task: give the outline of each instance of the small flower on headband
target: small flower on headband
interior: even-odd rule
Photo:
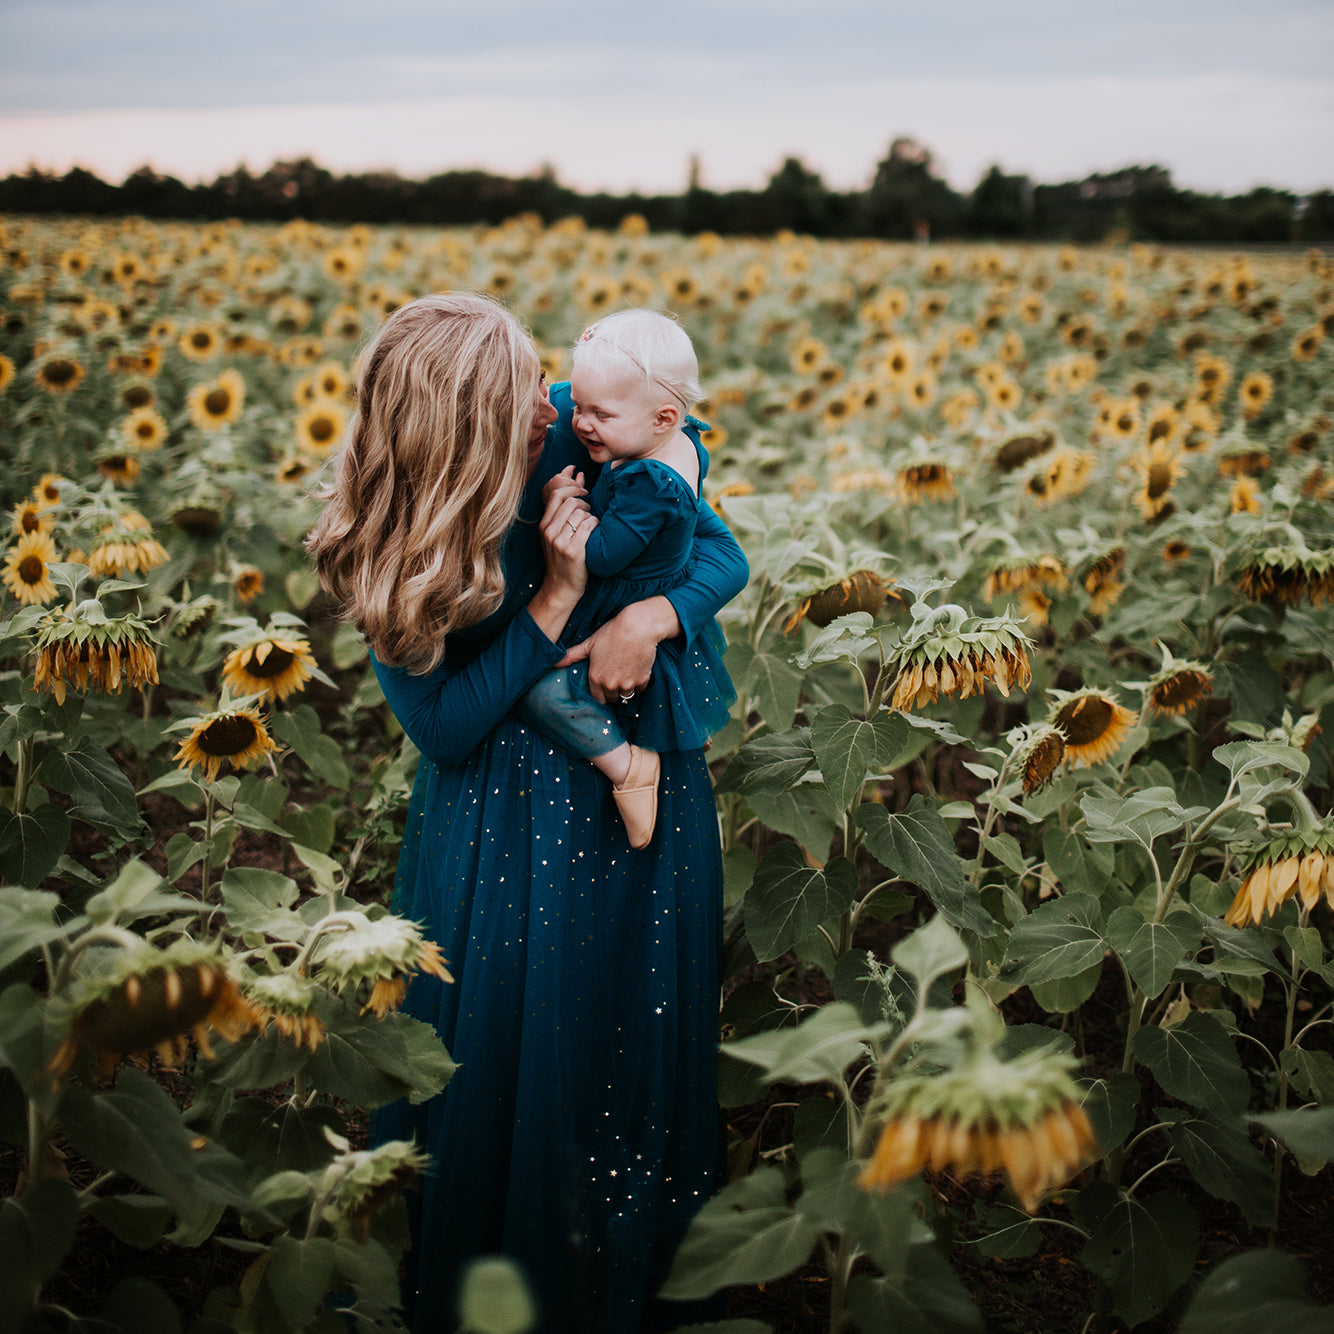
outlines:
[[[598,326],[596,323],[588,326],[580,335],[578,341],[581,343],[589,341],[594,335]]]

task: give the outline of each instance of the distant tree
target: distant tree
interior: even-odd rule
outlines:
[[[773,221],[769,230],[786,227],[796,232],[817,235],[828,235],[833,220],[830,194],[819,174],[807,168],[798,158],[789,156],[770,178],[762,196]]]
[[[973,190],[962,217],[962,226],[967,233],[976,237],[1013,238],[1028,235],[1032,226],[1032,183],[1026,175],[1006,175],[998,165],[992,165]]]
[[[911,137],[901,136],[892,141],[887,155],[878,165],[870,186],[863,199],[862,218],[865,231],[870,235],[902,239],[923,238],[924,234],[938,236],[952,232],[962,212],[963,201],[947,182],[933,173],[933,157],[930,150]]]
[[[1334,243],[1334,190],[1322,190],[1309,195],[1302,201],[1298,212],[1297,233],[1299,240],[1306,242]]]

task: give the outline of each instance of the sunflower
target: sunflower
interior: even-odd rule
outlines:
[[[19,537],[37,533],[49,533],[53,526],[52,520],[45,514],[45,508],[32,499],[17,503],[14,509],[12,519],[12,532]]]
[[[1144,688],[1147,708],[1157,717],[1180,717],[1201,702],[1205,695],[1212,693],[1212,679],[1208,668],[1202,663],[1178,660],[1165,653],[1163,666]]]
[[[1002,694],[1009,694],[1012,688],[1026,689],[1032,680],[1028,652],[1029,640],[1013,617],[971,618],[965,609],[951,603],[941,608],[919,616],[900,642],[889,664],[897,674],[888,707],[906,710],[936,702],[942,694],[962,698],[983,693],[986,680],[993,680]]]
[[[307,408],[295,420],[295,430],[298,446],[317,456],[327,455],[340,440],[346,425],[346,414],[341,406],[328,401],[320,401]]]
[[[246,995],[281,1034],[290,1039],[298,1049],[304,1047],[314,1052],[325,1040],[326,1030],[315,1009],[322,992],[309,978],[290,971],[282,971],[271,975],[246,977],[243,984]]]
[[[156,451],[165,441],[168,435],[167,423],[161,414],[152,406],[144,406],[134,410],[121,421],[120,430],[126,443],[139,450]]]
[[[57,559],[54,543],[47,533],[41,530],[24,533],[6,555],[0,579],[15,598],[25,605],[43,605],[55,599],[57,590],[51,579],[48,566]]]
[[[262,1023],[262,1015],[241,993],[221,957],[210,947],[180,938],[164,951],[148,946],[120,952],[121,958],[110,970],[89,984],[72,1014],[64,1041],[50,1064],[50,1073],[57,1078],[67,1072],[81,1048],[99,1055],[101,1077],[109,1077],[121,1059],[128,1055],[143,1060],[155,1051],[166,1064],[178,1064],[186,1053],[186,1037],[192,1033],[203,1057],[213,1059],[209,1028],[231,1043]]]
[[[1145,442],[1151,446],[1160,440],[1169,445],[1174,444],[1179,440],[1182,430],[1182,420],[1176,409],[1169,403],[1160,403],[1150,413],[1145,428]]]
[[[92,265],[92,258],[87,251],[81,248],[71,248],[61,252],[58,258],[59,267],[68,276],[72,278],[79,278],[88,272]]]
[[[191,721],[191,730],[174,757],[180,769],[200,768],[207,783],[215,781],[225,760],[235,769],[247,768],[252,761],[277,749],[257,711],[250,708],[231,708],[217,710]]]
[[[784,634],[793,634],[804,619],[821,628],[828,626],[837,617],[859,611],[874,615],[883,607],[888,596],[898,597],[875,572],[863,569],[852,572],[844,578],[805,597],[784,625]]]
[[[1115,754],[1136,723],[1136,714],[1120,705],[1112,695],[1092,687],[1086,687],[1074,692],[1050,691],[1058,706],[1050,719],[1051,725],[1062,731],[1066,744],[1065,763],[1071,767],[1092,767],[1109,759]]]
[[[1136,498],[1143,518],[1148,521],[1161,515],[1168,505],[1171,488],[1186,472],[1178,451],[1159,440],[1152,445],[1144,445],[1131,456],[1130,464],[1144,476],[1143,485]]]
[[[876,1146],[856,1182],[865,1191],[886,1191],[923,1171],[952,1174],[960,1178],[1004,1174],[1026,1212],[1035,1212],[1043,1195],[1061,1185],[1098,1155],[1097,1143],[1082,1104],[1081,1091],[1068,1071],[1074,1060],[1040,1048],[1003,1063],[989,1051],[976,1052],[942,1075],[911,1074],[897,1078],[870,1113],[884,1119]]]
[[[985,391],[988,399],[992,406],[1001,411],[1012,412],[1017,410],[1023,398],[1023,391],[1015,381],[1007,377],[994,381],[985,387]]]
[[[952,471],[944,462],[926,461],[900,468],[897,473],[898,492],[907,504],[917,504],[926,501],[940,502],[948,500],[955,495]]]
[[[298,482],[308,475],[313,465],[309,459],[290,455],[279,463],[275,472],[275,480],[281,484],[289,485]]]
[[[323,338],[333,341],[351,341],[359,339],[364,331],[361,313],[355,306],[348,304],[340,304],[334,308],[326,318],[322,327]]]
[[[39,359],[34,372],[38,383],[46,392],[55,395],[67,394],[73,391],[85,377],[86,372],[80,362],[71,355],[53,351]]]
[[[141,471],[141,464],[136,451],[124,451],[110,450],[97,457],[96,465],[98,472],[117,486],[131,486],[139,478]]]
[[[821,341],[813,337],[807,336],[799,339],[793,345],[788,356],[793,372],[797,374],[813,374],[824,362],[827,356],[827,349]]]
[[[61,493],[61,488],[65,480],[56,474],[44,474],[34,487],[32,495],[34,500],[41,509],[53,508],[60,503]]]
[[[147,625],[133,615],[110,619],[94,599],[70,609],[48,613],[41,623],[36,644],[37,658],[33,689],[52,693],[59,705],[64,703],[68,683],[83,691],[91,687],[108,692],[119,692],[123,682],[134,687],[158,683],[157,663],[152,636]]]
[[[1254,479],[1246,475],[1234,480],[1230,493],[1230,512],[1234,514],[1242,513],[1258,515],[1264,512],[1258,485]]]
[[[1060,447],[1047,456],[1046,465],[1029,477],[1024,489],[1040,504],[1048,504],[1078,495],[1088,487],[1096,470],[1095,456],[1089,451]]]
[[[1049,589],[1062,593],[1068,585],[1066,568],[1059,558],[1047,553],[1036,557],[1020,556],[994,568],[984,582],[982,594],[987,601],[994,601],[1001,596]]]
[[[1274,395],[1274,383],[1271,376],[1261,371],[1253,371],[1245,376],[1239,387],[1238,396],[1246,420],[1251,420],[1259,416]]]
[[[120,399],[121,403],[127,411],[132,412],[138,409],[155,406],[156,396],[152,386],[141,380],[134,380],[125,384],[120,391]]]
[[[1090,596],[1089,613],[1101,617],[1119,600],[1125,589],[1125,585],[1119,578],[1123,572],[1126,553],[1125,548],[1118,546],[1096,559],[1084,577],[1084,585]]]
[[[326,251],[322,261],[322,266],[326,275],[336,281],[351,282],[360,271],[364,263],[364,255],[355,248],[339,246]]]
[[[1319,353],[1324,337],[1324,329],[1322,325],[1317,324],[1300,332],[1295,336],[1291,345],[1291,354],[1295,360],[1306,361],[1313,360]]]
[[[307,640],[283,638],[269,635],[254,643],[236,649],[227,656],[223,668],[223,679],[229,690],[236,696],[261,696],[266,699],[281,701],[294,692],[304,689],[305,683],[313,676],[314,659]]]
[[[225,371],[214,381],[197,385],[188,392],[187,401],[191,419],[199,429],[211,432],[235,423],[240,417],[246,394],[245,382],[237,371],[230,369]]]
[[[1240,568],[1238,590],[1252,600],[1278,606],[1295,606],[1305,594],[1316,607],[1334,599],[1334,552],[1315,553],[1293,546],[1275,546],[1249,554]]]
[[[1298,898],[1304,911],[1312,911],[1322,897],[1334,908],[1334,831],[1319,828],[1294,832],[1274,838],[1250,850],[1243,864],[1243,881],[1224,919],[1226,925],[1236,927],[1260,923],[1266,914],[1272,916],[1288,899]]]
[[[1231,379],[1232,373],[1230,365],[1221,358],[1202,354],[1196,360],[1196,378],[1198,397],[1212,406],[1220,403],[1222,395]]]
[[[182,331],[177,341],[177,346],[182,355],[192,362],[202,363],[213,358],[221,351],[223,343],[223,332],[217,325],[210,323],[197,323]]]
[[[1065,758],[1066,745],[1064,735],[1056,728],[1050,725],[1036,727],[1021,743],[1015,752],[1014,767],[1021,775],[1022,788],[1025,795],[1031,795],[1039,791],[1050,782]]]
[[[143,516],[130,509],[120,516],[118,522],[105,528],[94,544],[87,560],[89,568],[95,575],[117,577],[127,573],[146,572],[163,564],[168,560],[168,554],[164,547],[153,537],[151,527]]]
[[[0,394],[8,389],[16,377],[16,367],[14,361],[6,355],[0,355]]]
[[[408,982],[416,972],[426,972],[448,983],[453,981],[438,945],[424,939],[418,926],[394,915],[373,920],[354,909],[339,914],[340,931],[326,933],[316,956],[315,976],[338,994],[350,993],[366,997],[362,1012],[372,1011],[381,1019],[400,1004],[406,994]]]

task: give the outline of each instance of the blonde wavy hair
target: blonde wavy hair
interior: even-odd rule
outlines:
[[[506,590],[500,552],[524,488],[540,366],[534,346],[522,325],[496,302],[476,294],[450,293],[425,296],[401,307],[383,325],[360,357],[357,387],[358,404],[338,455],[332,484],[320,494],[326,505],[305,543],[326,590],[341,602],[381,663],[429,672],[443,660],[446,634],[479,621],[499,606]]]

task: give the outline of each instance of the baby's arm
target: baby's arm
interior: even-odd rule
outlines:
[[[619,574],[647,549],[654,538],[672,515],[670,510],[660,503],[657,485],[648,471],[641,468],[616,479],[608,507],[599,518],[599,525],[589,536],[585,549],[585,559],[589,575],[607,579]]]

